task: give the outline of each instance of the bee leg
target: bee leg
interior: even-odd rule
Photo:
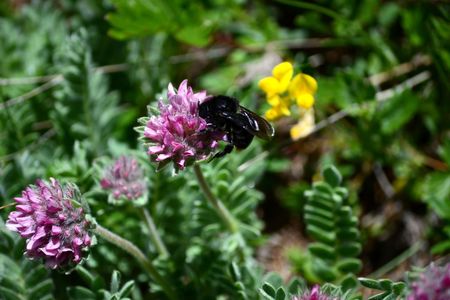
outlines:
[[[213,125],[213,124],[208,123],[206,127],[206,128],[203,129],[199,131],[202,134],[204,134],[216,131],[217,130]]]
[[[227,144],[224,149],[225,150],[216,153],[209,161],[209,162],[215,159],[215,158],[219,158],[225,156],[227,154],[231,153],[234,147],[234,145],[232,144]]]

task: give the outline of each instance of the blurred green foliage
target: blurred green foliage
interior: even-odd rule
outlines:
[[[23,259],[23,252],[24,244],[22,239],[20,239],[5,228],[3,220],[0,217],[0,294],[4,300],[26,299],[44,299],[48,300],[53,299],[52,293],[54,289],[54,284],[49,275],[49,272],[41,263]]]
[[[186,298],[209,299],[224,297],[235,299],[284,299],[290,290],[280,279],[269,279],[255,258],[256,249],[264,248],[263,222],[268,235],[292,224],[302,237],[311,232],[311,223],[301,217],[309,212],[311,203],[304,193],[326,165],[335,164],[346,179],[348,212],[360,219],[362,254],[350,256],[363,264],[363,276],[386,264],[418,240],[426,241],[417,256],[431,261],[429,251],[442,256],[450,252],[450,110],[448,76],[450,72],[450,4],[446,1],[319,0],[314,2],[285,0],[267,2],[242,0],[224,1],[101,0],[19,1],[0,1],[0,206],[8,204],[26,186],[39,178],[55,177],[77,183],[91,206],[91,210],[99,223],[135,243],[157,264],[157,268]],[[288,125],[298,121],[287,118],[275,124],[277,133],[273,141],[263,144],[255,140],[250,148],[202,166],[206,179],[240,223],[243,231],[231,235],[204,200],[191,169],[174,177],[166,170],[156,173],[138,142],[135,127],[137,118],[145,115],[147,105],[156,103],[170,81],[176,85],[186,77],[195,90],[206,89],[212,94],[225,94],[236,97],[246,106],[262,114],[267,106],[256,84],[280,60],[290,60],[298,69],[319,79],[315,113],[318,122],[334,116],[325,128],[298,142],[289,141]],[[84,292],[101,299],[162,299],[160,288],[148,280],[131,257],[100,240],[86,264],[87,273],[56,274],[20,257],[17,238],[6,232],[1,224],[0,289],[12,299],[62,298]],[[150,183],[148,208],[171,255],[171,259],[159,257],[153,245],[143,237],[144,226],[134,208],[127,206],[118,209],[108,204],[106,196],[99,191],[98,178],[93,167],[102,156],[112,159],[125,154],[139,157]],[[368,282],[388,295],[403,293],[389,282]],[[120,286],[116,270],[122,274],[125,284]],[[3,220],[12,208],[0,210]],[[114,285],[105,287],[112,275]],[[14,273],[4,277],[6,267]],[[420,226],[411,226],[410,219]]]
[[[357,257],[361,252],[360,233],[358,227],[358,220],[348,202],[348,192],[346,188],[340,186],[342,181],[342,176],[334,166],[327,166],[322,173],[324,180],[314,183],[313,188],[304,192],[308,199],[304,209],[304,218],[308,235],[314,238],[315,242],[308,244],[308,253],[299,253],[302,257],[295,265],[304,277],[312,281],[335,282],[339,283],[344,291],[354,288],[357,284],[355,276],[362,268],[361,262]]]

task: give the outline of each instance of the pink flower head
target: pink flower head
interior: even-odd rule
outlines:
[[[91,238],[89,234],[90,223],[85,218],[85,213],[82,207],[74,207],[74,202],[80,200],[80,195],[76,186],[71,184],[62,185],[56,180],[51,177],[50,182],[39,180],[36,181],[36,185],[30,185],[22,192],[22,196],[14,198],[17,203],[16,210],[10,213],[5,226],[12,231],[18,232],[22,238],[26,238],[26,255],[32,259],[43,259],[47,267],[54,269],[58,267],[70,267],[80,263],[84,255],[83,250],[87,249],[91,244]]]
[[[147,152],[158,162],[161,167],[172,161],[176,170],[182,170],[196,161],[206,159],[218,145],[218,141],[223,140],[223,134],[217,134],[206,131],[207,124],[205,120],[199,116],[199,105],[208,97],[205,91],[194,93],[191,87],[187,86],[187,80],[183,80],[177,91],[170,83],[167,91],[168,105],[159,100],[159,115],[151,115],[150,118],[143,118],[141,122],[144,122],[143,139],[148,144],[148,148]]]
[[[134,200],[142,196],[146,190],[146,184],[142,170],[139,166],[137,160],[130,157],[122,156],[116,160],[112,166],[110,166],[105,170],[104,175],[100,182],[103,189],[112,191],[112,195],[114,199],[125,198],[129,200]]]
[[[319,285],[315,285],[312,289],[311,291],[307,291],[301,295],[292,297],[292,300],[339,300],[338,298],[332,297],[320,291],[320,287]]]
[[[420,276],[416,281],[412,283],[411,288],[411,293],[408,295],[407,300],[446,300],[450,299],[450,264],[440,267],[432,265],[423,273]]]

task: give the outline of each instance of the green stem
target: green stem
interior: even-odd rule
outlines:
[[[194,163],[194,171],[197,178],[200,186],[206,198],[216,211],[231,232],[234,233],[238,232],[238,225],[235,220],[231,214],[222,202],[218,199],[215,196],[212,192],[203,174],[199,165]]]
[[[157,250],[160,254],[161,255],[165,257],[169,257],[169,254],[158,232],[157,231],[155,224],[147,208],[143,207],[142,209],[138,208],[138,209],[146,224],[148,228],[150,238],[154,244]]]
[[[335,19],[342,19],[343,17],[336,12],[331,9],[326,8],[322,6],[305,1],[284,0],[277,0],[277,2],[283,3],[289,5],[310,10],[323,14]]]
[[[406,250],[383,266],[368,276],[368,277],[373,278],[378,278],[384,275],[395,268],[400,265],[406,260],[410,257],[411,257],[415,254],[422,248],[423,244],[420,240],[414,244]]]
[[[173,300],[177,299],[176,295],[173,289],[167,282],[159,273],[148,258],[142,253],[142,251],[129,241],[123,238],[103,227],[97,224],[93,231],[104,239],[127,252],[134,257],[150,276],[158,283],[169,298]]]

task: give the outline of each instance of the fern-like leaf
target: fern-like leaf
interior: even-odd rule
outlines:
[[[406,289],[406,284],[403,282],[394,282],[388,279],[383,279],[377,280],[366,278],[358,278],[359,282],[364,286],[370,289],[378,290],[382,292],[372,296],[367,299],[370,300],[393,300],[397,299],[402,296],[403,296]]]
[[[324,180],[313,184],[313,188],[305,192],[308,199],[304,209],[304,216],[306,224],[307,233],[317,241],[309,245],[308,250],[312,257],[311,270],[317,277],[324,281],[339,281],[343,286],[344,290],[355,287],[357,282],[354,276],[361,270],[361,262],[357,257],[361,251],[360,235],[358,227],[358,222],[347,202],[347,189],[340,187],[342,177],[335,167],[331,166],[324,169],[323,174]]]
[[[3,221],[0,218],[0,291],[1,299],[10,300],[15,300],[19,299],[26,300],[31,300],[38,299],[49,300],[54,299],[53,294],[54,285],[48,270],[39,261],[31,261],[23,256],[24,241],[17,236],[9,232],[4,225]]]
[[[108,85],[106,80],[103,75],[94,71],[90,48],[88,42],[88,36],[86,30],[80,29],[77,33],[73,34],[69,37],[64,50],[58,57],[64,77],[63,88],[56,93],[57,100],[52,116],[58,135],[69,153],[72,152],[74,141],[79,140],[84,140],[91,153],[98,155],[105,153],[106,149],[105,147],[114,130],[114,121],[119,113],[117,106],[118,98],[115,93],[108,92]]]

